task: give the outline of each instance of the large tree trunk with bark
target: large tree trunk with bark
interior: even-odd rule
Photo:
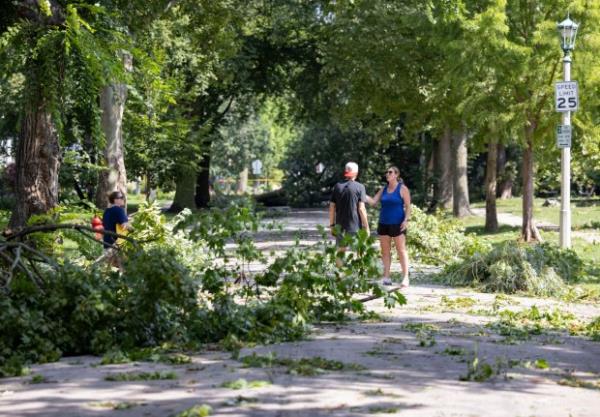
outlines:
[[[497,145],[496,140],[491,140],[488,146],[488,151],[486,167],[486,213],[485,230],[489,232],[496,232],[498,229],[498,224],[496,202],[496,190],[497,158]]]
[[[177,213],[187,208],[192,210],[196,208],[195,197],[196,179],[194,174],[196,170],[192,169],[183,170],[179,175],[176,182],[176,189],[174,199],[169,211]]]
[[[106,140],[106,147],[104,153],[106,168],[100,175],[96,199],[96,205],[100,208],[105,208],[108,204],[108,194],[114,191],[121,191],[126,198],[127,194],[127,180],[124,159],[124,150],[122,132],[122,126],[123,116],[127,94],[127,88],[126,84],[116,83],[104,87],[101,92],[100,97],[100,106],[102,111],[101,124]],[[126,70],[131,70],[131,55],[124,54],[123,59]]]
[[[210,200],[210,153],[206,152],[202,157],[199,165],[199,169],[198,173],[196,177],[196,182],[195,203],[197,208],[205,208],[209,206]],[[210,143],[207,148],[210,149]]]
[[[522,175],[523,175],[522,226],[522,238],[525,242],[538,241],[542,240],[538,230],[533,221],[533,206],[534,190],[533,181],[534,171],[533,148],[533,133],[535,128],[533,123],[525,129],[526,146],[523,157]]]
[[[512,198],[512,193],[513,179],[507,175],[506,168],[507,160],[506,151],[506,147],[502,143],[497,145],[498,150],[497,163],[497,179],[498,177],[497,196],[501,199],[507,199]]]
[[[466,127],[457,132],[453,136],[453,159],[454,164],[453,175],[453,215],[460,218],[470,215],[469,194],[467,172],[467,136]]]
[[[31,215],[46,213],[58,204],[58,198],[59,184],[58,179],[60,164],[60,149],[57,131],[46,103],[42,99],[39,103],[30,105],[26,110],[21,125],[21,131],[17,146],[16,161],[16,204],[13,210],[9,225],[10,229],[19,229],[25,226],[27,221]]]
[[[434,198],[436,206],[449,210],[453,208],[453,190],[452,159],[452,147],[451,130],[447,127],[437,144],[436,154],[435,158],[436,162],[436,181],[434,191]]]

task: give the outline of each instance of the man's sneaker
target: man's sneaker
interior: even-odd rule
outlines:
[[[388,286],[392,285],[392,281],[391,278],[387,277],[384,277],[382,280],[382,285]]]

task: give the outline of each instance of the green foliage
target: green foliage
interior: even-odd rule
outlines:
[[[260,388],[271,385],[270,381],[255,380],[247,381],[247,380],[243,378],[231,381],[226,381],[220,386],[234,390]]]
[[[342,180],[343,168],[346,162],[353,160],[359,164],[360,174],[358,180],[364,183],[367,189],[375,193],[375,187],[379,185],[377,179],[388,162],[379,150],[375,150],[376,137],[368,132],[351,129],[345,131],[331,123],[323,126],[316,124],[309,124],[295,140],[290,143],[288,151],[282,165],[287,174],[283,187],[289,200],[289,205],[302,207],[318,205],[327,200],[332,188],[337,182]],[[322,163],[325,167],[322,173],[316,173],[316,167],[318,163]]]
[[[423,210],[413,205],[411,209],[411,216],[409,228],[407,235],[407,244],[412,258],[426,264],[435,265],[442,265],[472,256],[477,253],[483,252],[488,249],[485,243],[473,236],[464,234],[464,229],[459,222],[446,218],[440,213],[433,215],[426,214]]]
[[[147,360],[177,364],[190,362],[186,355],[170,353],[170,349],[177,349],[218,342],[235,353],[246,343],[269,343],[303,338],[311,323],[320,320],[341,320],[368,314],[365,305],[354,298],[355,294],[371,292],[382,297],[387,308],[407,302],[400,293],[386,294],[372,279],[378,275],[378,251],[373,248],[373,239],[362,232],[348,241],[351,252],[341,253],[330,242],[322,242],[310,251],[294,248],[272,261],[264,272],[250,277],[248,262],[264,259],[253,243],[251,233],[258,230],[258,220],[248,207],[233,207],[196,214],[184,213],[167,223],[154,206],[145,206],[134,216],[132,238],[139,239],[138,244],[126,243],[123,249],[124,272],[111,271],[101,265],[71,262],[69,255],[50,234],[41,236],[40,242],[47,241],[52,253],[61,253],[60,262],[53,268],[40,264],[43,284],[39,286],[25,274],[15,275],[0,296],[0,374],[19,375],[27,363],[53,361],[65,354],[105,353],[102,364]],[[230,241],[238,245],[233,252],[225,247]],[[335,265],[339,258],[343,263],[342,268]]]
[[[339,361],[316,357],[296,359],[286,358],[279,358],[273,353],[263,356],[254,354],[247,356],[240,359],[246,367],[252,367],[267,368],[275,366],[282,366],[287,367],[287,373],[295,375],[312,376],[322,374],[328,371],[358,371],[366,369],[359,364],[346,363]]]
[[[479,358],[475,357],[472,361],[468,363],[468,367],[467,374],[463,376],[460,376],[459,380],[463,381],[467,381],[484,382],[489,379],[493,377],[497,372],[492,365],[486,362],[480,362]]]
[[[561,249],[549,243],[534,245],[528,245],[509,242],[505,242],[496,246],[490,251],[486,253],[477,253],[464,261],[447,266],[441,275],[441,280],[451,285],[469,285],[480,286],[483,290],[491,292],[502,292],[510,294],[518,292],[523,292],[540,296],[554,296],[562,294],[565,289],[565,283],[575,282],[583,278],[585,273],[585,265],[575,252],[569,249]]]
[[[435,324],[419,322],[414,322],[416,323],[407,323],[402,326],[403,329],[414,333],[423,332],[429,332],[431,333],[436,332],[440,330],[439,326],[435,325]]]
[[[585,334],[591,338],[594,341],[600,342],[600,316],[596,318],[585,327]]]
[[[476,304],[476,300],[472,298],[468,297],[462,297],[450,298],[446,296],[442,296],[441,303],[444,307],[451,309],[456,309],[467,308],[471,307]]]
[[[115,373],[106,375],[104,379],[107,381],[139,381],[162,380],[173,380],[178,378],[177,372],[169,371],[155,371],[153,372],[142,372],[120,373]]]
[[[504,375],[504,379],[509,379],[506,373],[506,369],[510,366],[504,358],[496,358],[494,365],[481,360],[478,353],[478,345],[476,345],[471,357],[467,362],[467,373],[459,377],[459,381],[465,381],[484,382],[493,379],[499,375]]]
[[[123,331],[118,332],[121,345],[127,348],[131,348],[135,346],[154,345],[166,340],[181,343],[188,342],[185,328],[194,320],[197,309],[197,292],[199,285],[198,277],[194,276],[189,269],[185,267],[178,257],[178,252],[172,246],[163,248],[152,248],[147,251],[141,251],[127,259],[124,264],[125,274],[121,277],[123,289],[125,293],[123,299],[119,300],[124,315],[117,327],[123,326]]]
[[[419,346],[424,347],[431,347],[436,344],[435,335],[436,332],[439,331],[439,327],[436,325],[428,323],[406,323],[401,327],[405,330],[415,333],[416,338],[419,342]]]
[[[131,254],[125,262],[127,272],[120,276],[113,272],[108,273],[97,266],[81,267],[67,261],[56,269],[43,272],[47,286],[38,289],[26,275],[15,275],[8,290],[0,294],[1,313],[0,366],[7,365],[10,373],[18,373],[18,367],[10,363],[46,362],[56,360],[63,354],[102,353],[118,346],[129,349],[139,346],[159,344],[165,342],[187,343],[188,332],[184,331],[192,321],[198,308],[196,295],[200,283],[189,269],[179,261],[179,254],[173,247],[155,248]]]
[[[600,381],[589,381],[578,378],[572,374],[568,374],[564,376],[566,377],[556,382],[560,385],[562,385],[577,388],[583,388],[596,390],[600,390]]]
[[[38,384],[45,383],[47,382],[47,378],[44,376],[40,374],[36,374],[35,376],[34,374],[29,382],[31,384]]]
[[[212,407],[203,403],[202,405],[197,405],[183,411],[174,415],[173,417],[209,417],[212,413]]]
[[[404,296],[399,293],[386,294],[376,283],[374,278],[378,277],[378,252],[373,245],[373,240],[361,229],[355,236],[346,235],[342,244],[348,246],[348,252],[339,252],[336,246],[330,243],[322,242],[316,246],[314,252],[297,249],[289,250],[284,256],[276,258],[263,273],[257,276],[257,282],[275,283],[274,277],[283,277],[275,290],[268,288],[264,289],[272,294],[271,301],[282,308],[291,307],[302,321],[327,320],[340,320],[346,318],[348,313],[361,314],[365,312],[365,306],[353,298],[353,294],[371,292],[375,295],[384,297],[384,302],[388,308],[406,303]],[[336,259],[342,266],[336,267]]]
[[[499,321],[489,324],[489,327],[498,332],[498,333],[511,339],[522,340],[528,339],[533,335],[538,335],[550,330],[567,330],[571,332],[576,333],[581,331],[581,324],[573,314],[556,309],[549,311],[542,311],[533,305],[531,308],[520,311],[504,310],[499,312]]]
[[[89,404],[91,407],[104,408],[109,408],[115,410],[126,410],[134,407],[140,404],[136,403],[130,402],[114,402],[108,401],[106,402],[91,403]]]
[[[111,350],[104,355],[99,365],[121,364],[125,363],[129,363],[131,360],[128,355],[124,353],[120,350]]]
[[[457,346],[450,346],[446,348],[445,348],[443,352],[442,353],[446,355],[453,356],[462,356],[466,354],[467,352],[465,349]]]
[[[191,357],[181,353],[172,353],[166,352],[161,348],[143,348],[141,349],[133,349],[127,352],[124,352],[120,350],[112,350],[106,353],[101,360],[100,365],[128,363],[132,361],[144,361],[157,362],[174,365],[187,364],[192,362]]]
[[[261,177],[275,169],[277,160],[273,161],[273,150],[269,130],[269,126],[265,124],[258,114],[252,114],[246,115],[243,109],[230,115],[227,124],[221,128],[221,133],[212,145],[220,149],[215,154],[212,163],[212,170],[215,175],[236,178],[243,169],[248,169],[252,177],[251,162],[256,159],[260,159],[263,165]]]

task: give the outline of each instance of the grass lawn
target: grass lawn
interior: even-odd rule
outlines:
[[[572,249],[577,253],[580,258],[588,263],[587,273],[588,277],[586,280],[570,286],[573,294],[581,293],[585,294],[589,302],[596,302],[600,301],[600,243],[594,244],[573,235],[572,240]],[[520,227],[516,227],[501,225],[497,233],[489,233],[484,230],[485,218],[476,216],[470,216],[459,220],[465,227],[465,233],[472,233],[485,240],[493,244],[499,243],[505,241],[517,241],[520,237]],[[548,231],[540,230],[543,240],[557,244],[559,241],[559,233],[555,231]]]
[[[484,230],[485,218],[477,216],[470,216],[459,220],[465,226],[465,233],[472,233],[485,240],[491,243],[497,243],[508,240],[517,241],[520,236],[520,227],[516,227],[501,225],[497,233],[489,233]],[[593,244],[573,235],[572,240],[572,249],[583,259],[600,264],[600,244]],[[541,230],[540,232],[544,240],[558,244],[559,238],[559,233],[555,231],[545,231]],[[505,211],[500,209],[498,211]]]
[[[128,194],[127,207],[127,212],[131,214],[137,211],[140,205],[146,202],[146,196],[143,194],[136,195],[132,193]],[[174,193],[168,193],[166,194],[160,193],[156,200],[156,204],[161,207],[169,206],[173,200]]]
[[[593,228],[600,229],[600,198],[597,197],[593,198],[572,198],[571,203],[572,226],[574,229]],[[545,199],[537,197],[534,201],[534,218],[540,220],[559,225],[560,207],[542,207]],[[497,200],[497,208],[498,212],[509,213],[518,216],[522,216],[522,200],[521,197],[504,200]],[[485,201],[471,204],[472,207],[479,208],[485,208]]]

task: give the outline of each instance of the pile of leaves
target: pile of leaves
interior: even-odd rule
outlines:
[[[74,238],[82,234],[72,230],[62,232],[59,240],[46,233],[30,237],[29,246],[38,244],[51,265],[33,257],[23,262],[23,269],[13,269],[5,262],[0,265],[4,274],[0,286],[0,376],[19,375],[27,363],[54,361],[64,355],[97,354],[114,351],[127,352],[142,348],[168,346],[178,349],[193,349],[204,343],[220,343],[226,348],[236,351],[246,342],[265,343],[300,339],[305,336],[311,323],[321,320],[341,320],[368,314],[365,305],[356,299],[356,294],[369,292],[383,297],[389,307],[406,302],[401,293],[385,294],[373,280],[378,274],[378,252],[371,237],[362,232],[346,243],[354,249],[352,253],[340,254],[332,243],[324,241],[310,251],[296,247],[272,261],[263,273],[252,275],[249,271],[249,263],[266,260],[253,244],[252,232],[259,229],[258,219],[249,207],[236,206],[193,214],[186,211],[168,223],[155,206],[141,207],[131,223],[135,230],[122,248],[125,272],[121,273],[105,264],[92,262],[89,257],[93,251],[77,251]],[[342,258],[343,267],[336,267],[336,258]],[[31,264],[35,273],[24,268]],[[71,250],[64,250],[63,245],[71,245]],[[90,238],[81,241],[95,243]]]
[[[476,286],[487,292],[499,292],[511,294],[521,292],[537,296],[560,296],[565,289],[565,283],[572,283],[583,279],[586,273],[585,264],[572,249],[559,249],[556,245],[548,243],[534,245],[522,244],[515,242],[503,242],[487,252],[477,253],[463,261],[450,264],[440,275],[440,279],[445,283],[456,286]]]
[[[410,257],[418,262],[431,265],[442,265],[472,256],[473,254],[489,250],[488,246],[481,240],[472,235],[465,235],[463,226],[455,220],[447,218],[442,213],[428,214],[416,206],[412,204],[407,237],[407,247],[410,253]]]

